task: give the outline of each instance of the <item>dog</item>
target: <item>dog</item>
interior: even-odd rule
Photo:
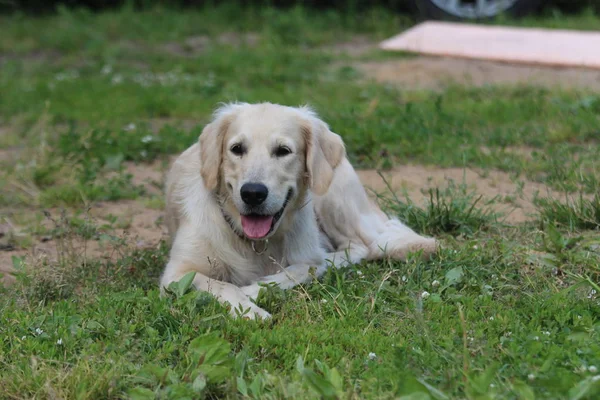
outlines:
[[[205,126],[197,142],[180,155],[169,171],[166,184],[166,220],[171,241],[170,255],[160,283],[163,290],[190,272],[194,272],[193,285],[197,290],[211,292],[221,303],[229,303],[232,315],[250,318],[269,318],[270,314],[253,303],[264,283],[272,283],[283,289],[288,289],[322,275],[331,266],[338,268],[363,261],[387,258],[405,261],[409,253],[419,251],[426,258],[436,252],[437,240],[417,234],[397,219],[389,217],[370,199],[346,156],[344,141],[307,106],[291,107],[268,103],[234,103],[223,105],[215,111],[212,122]]]

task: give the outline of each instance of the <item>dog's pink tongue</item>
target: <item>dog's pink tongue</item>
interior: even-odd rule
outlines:
[[[243,230],[247,237],[254,239],[258,239],[266,236],[269,232],[273,220],[273,216],[242,216],[241,218],[242,226]]]

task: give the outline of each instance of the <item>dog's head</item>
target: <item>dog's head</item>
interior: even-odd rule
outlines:
[[[235,230],[250,239],[261,240],[269,237],[275,232],[284,216],[290,214],[305,201],[305,194],[308,189],[321,196],[326,192],[333,178],[334,169],[343,159],[345,151],[342,139],[336,134],[307,107],[295,108],[265,103],[252,105],[235,103],[223,106],[216,111],[213,122],[205,127],[200,137],[201,173],[205,186],[219,195],[222,203],[223,210]]]

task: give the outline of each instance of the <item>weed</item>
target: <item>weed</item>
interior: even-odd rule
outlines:
[[[600,195],[596,194],[591,199],[587,198],[580,194],[580,196],[574,199],[568,199],[564,202],[550,198],[540,198],[536,199],[536,203],[541,220],[548,223],[561,225],[571,231],[590,229],[600,229]]]

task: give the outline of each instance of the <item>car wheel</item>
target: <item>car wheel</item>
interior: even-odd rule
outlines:
[[[540,4],[542,0],[415,0],[416,6],[420,12],[421,16],[430,19],[453,20],[474,20],[489,19],[504,14],[515,16],[522,16],[535,10]]]

